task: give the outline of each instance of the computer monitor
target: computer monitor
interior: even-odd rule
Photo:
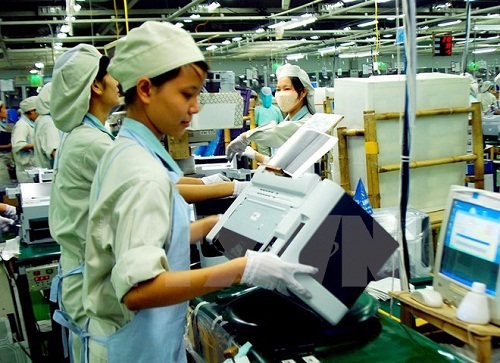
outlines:
[[[445,210],[438,242],[434,270],[433,288],[442,294],[444,300],[458,306],[464,296],[470,289],[473,282],[483,282],[486,286],[492,323],[500,325],[500,194],[488,191],[459,186],[452,186]]]

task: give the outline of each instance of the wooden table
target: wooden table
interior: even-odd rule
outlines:
[[[456,309],[446,305],[439,308],[433,308],[424,305],[411,298],[409,292],[389,292],[389,295],[399,300],[401,304],[400,309],[400,315],[401,323],[413,328],[415,324],[414,316],[418,316],[424,320],[465,343],[470,343],[476,350],[476,358],[478,363],[487,363],[491,362],[491,338],[500,336],[500,327],[491,324],[485,325],[468,324],[460,320],[456,317]]]

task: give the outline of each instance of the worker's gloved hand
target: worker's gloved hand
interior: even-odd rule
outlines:
[[[226,156],[229,161],[230,161],[238,154],[240,154],[244,152],[246,147],[248,146],[250,142],[247,138],[242,135],[244,134],[240,134],[240,135],[228,144],[226,151]]]
[[[17,219],[17,212],[15,207],[10,205],[6,204],[6,210],[4,214],[5,217],[12,219]]]
[[[9,230],[11,226],[15,223],[15,221],[9,218],[7,218],[0,216],[0,229],[5,232]]]
[[[241,158],[241,156],[245,156],[250,159],[254,160],[255,158],[256,152],[251,146],[247,146],[244,152],[238,155],[238,158]]]
[[[233,196],[237,196],[251,183],[247,181],[242,181],[234,180],[234,185]]]
[[[307,298],[312,298],[311,293],[298,282],[295,278],[296,273],[314,274],[318,272],[318,268],[307,265],[285,262],[277,256],[269,252],[257,252],[249,250],[246,252],[247,262],[242,278],[241,283],[245,283],[250,285],[259,286],[266,289],[276,290],[283,294],[288,295],[287,288],[297,294]]]
[[[229,178],[224,175],[220,173],[216,174],[214,174],[209,176],[203,177],[201,178],[202,182],[206,185],[219,183],[232,181]]]

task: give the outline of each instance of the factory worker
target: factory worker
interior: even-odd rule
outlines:
[[[12,131],[12,153],[16,168],[16,175],[18,183],[24,183],[33,182],[33,178],[26,174],[26,170],[32,169],[35,165],[34,158],[34,129],[35,121],[39,115],[36,109],[37,96],[32,96],[21,101],[20,105],[21,117],[16,123]]]
[[[470,84],[470,88],[469,99],[470,103],[474,102],[478,102],[477,97],[479,89],[479,87],[477,81],[472,74],[471,74],[467,72],[461,75],[468,77]]]
[[[273,121],[279,124],[283,119],[283,115],[281,111],[277,106],[272,104],[273,96],[270,87],[262,87],[260,94],[260,98],[261,104],[255,107],[255,123],[257,127],[263,126],[268,124]],[[266,156],[271,156],[271,150],[268,146],[257,143],[257,152]]]
[[[496,103],[497,99],[493,93],[495,90],[495,84],[489,81],[485,81],[481,86],[479,92],[477,96],[478,101],[480,101],[482,106],[482,111],[484,115],[491,111],[491,106],[493,106],[493,109],[496,110]]]
[[[276,101],[280,109],[287,114],[282,123],[272,122],[264,126],[247,131],[241,134],[228,145],[226,152],[228,160],[232,160],[236,156],[244,155],[259,162],[266,162],[270,159],[247,146],[253,141],[259,144],[274,148],[278,148],[286,142],[291,135],[308,119],[315,113],[314,98],[314,89],[306,72],[298,66],[287,63],[277,68],[276,72],[277,82],[277,86],[275,94]]]
[[[90,188],[98,162],[108,147],[112,144],[114,137],[104,126],[109,112],[119,101],[118,82],[107,72],[109,58],[101,55],[97,49],[90,45],[80,44],[67,51],[56,60],[53,73],[51,99],[51,114],[55,125],[64,135],[58,148],[55,162],[53,179],[51,188],[49,212],[49,224],[51,235],[61,247],[60,264],[58,274],[60,278],[54,279],[52,297],[53,301],[60,294],[59,309],[66,312],[69,316],[63,323],[68,326],[75,326],[83,327],[86,320],[82,302],[83,282],[83,266],[89,205]],[[81,340],[74,331],[70,336],[72,362],[81,362]]]
[[[52,83],[50,82],[43,86],[38,96],[36,107],[36,109],[40,116],[35,123],[34,132],[34,142],[35,146],[34,150],[35,162],[35,166],[42,168],[52,169],[53,163],[60,138],[59,130],[55,126],[53,120],[50,114],[51,89]]]
[[[11,149],[12,145],[11,140],[11,130],[8,129],[7,121],[8,117],[6,105],[0,100],[0,186],[11,185],[11,178],[9,173],[12,163],[12,158]]]
[[[189,243],[206,234],[216,221],[216,216],[190,226],[188,207],[173,184],[182,176],[180,169],[161,144],[160,139],[165,135],[179,137],[184,133],[195,113],[200,112],[197,97],[203,86],[208,68],[198,47],[191,36],[184,30],[164,22],[146,22],[117,41],[115,54],[110,63],[109,72],[122,86],[127,106],[127,115],[113,144],[105,153],[97,169],[91,189],[89,222],[85,257],[84,300],[85,313],[91,318],[88,325],[90,362],[187,362],[183,337],[186,325],[187,301],[193,298],[239,282],[284,290],[288,287],[296,293],[308,296],[308,292],[295,280],[295,273],[314,273],[318,270],[309,266],[286,263],[274,254],[253,252],[220,265],[190,271],[190,250]]]

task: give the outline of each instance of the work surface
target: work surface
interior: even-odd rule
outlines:
[[[316,361],[303,359],[311,356],[322,362],[433,362],[466,362],[463,359],[422,335],[386,316],[375,313],[371,316],[369,324],[365,324],[357,334],[353,328],[345,334],[331,335],[316,344],[299,344],[302,337],[306,343],[313,333],[308,326],[315,322],[308,323],[295,312],[289,319],[291,324],[283,327],[281,334],[290,334],[289,329],[296,329],[292,339],[297,341],[287,349],[269,349],[275,340],[279,346],[280,336],[279,327],[274,327],[273,335],[268,339],[264,332],[266,349],[261,349],[259,344],[254,344],[247,355],[251,362],[314,362]],[[220,302],[220,294],[214,293],[191,301],[190,307],[196,312],[191,315],[191,337],[196,352],[207,362],[221,362],[223,358],[223,351],[234,344],[240,346],[248,342],[252,343],[252,339],[241,322],[235,322],[227,308],[231,304],[226,301]],[[257,299],[248,303],[256,314],[262,312],[271,322],[274,316],[283,313],[279,311],[266,311],[265,301]],[[361,305],[366,305],[368,310],[377,309],[378,303],[366,293],[360,297]],[[256,342],[264,338],[256,331],[254,338]],[[346,340],[344,335],[350,335],[350,339]]]

